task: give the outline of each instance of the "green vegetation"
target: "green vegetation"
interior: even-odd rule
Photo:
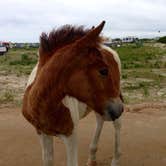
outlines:
[[[162,47],[160,47],[161,44],[157,43],[152,43],[141,45],[138,42],[138,45],[134,44],[125,44],[120,47],[116,48],[116,50],[120,56],[122,64],[122,90],[125,102],[128,103],[135,103],[149,101],[160,101],[165,100],[166,96],[166,47],[162,44]],[[0,56],[0,73],[3,77],[13,75],[18,78],[22,78],[25,80],[21,85],[25,82],[32,69],[37,61],[37,52],[38,50],[34,48],[18,49],[13,48],[9,50],[9,52],[4,56]],[[4,84],[0,82],[0,103],[12,103],[20,105],[21,98],[23,91],[23,87],[18,89],[12,88],[15,90],[3,89]]]
[[[17,74],[19,77],[19,75],[30,74],[31,71],[35,64],[36,64],[37,60],[37,49],[33,48],[27,49],[20,48],[22,49],[18,49],[12,48],[14,49],[10,49],[8,53],[3,56],[0,57],[0,71],[2,71],[2,70],[6,72],[6,74]]]
[[[166,36],[159,38],[158,42],[162,43],[166,43]]]
[[[12,76],[14,75],[18,77],[24,77],[29,75],[32,69],[37,61],[37,49],[33,48],[26,49],[22,48],[18,49],[14,48],[11,48],[4,56],[0,56],[0,104],[15,105],[20,106],[23,90],[24,89],[19,87],[20,85],[15,85],[15,81],[13,84],[13,79],[16,79]],[[5,83],[4,79],[6,75],[6,81]],[[8,84],[9,82],[9,85],[5,85]],[[24,84],[22,85],[23,87],[24,85]],[[10,76],[11,74],[11,78]]]
[[[162,59],[163,56],[166,52],[166,50],[161,50],[160,48],[156,48],[151,46],[135,47],[134,45],[125,45],[121,47],[116,49],[116,50],[119,54],[122,62],[122,68],[125,69],[143,68],[161,68],[164,66],[166,66],[166,62],[163,62]]]
[[[123,93],[126,103],[132,103],[145,101],[149,101],[164,100],[165,97],[166,99],[166,93],[164,88],[166,87],[166,47],[156,47],[150,44],[145,44],[144,46],[138,47],[137,47],[133,44],[126,44],[121,47],[116,49],[120,57],[122,65],[122,89]]]
[[[3,92],[0,96],[0,103],[4,103],[13,102],[14,100],[14,94],[15,96],[14,91],[6,89],[5,92]]]

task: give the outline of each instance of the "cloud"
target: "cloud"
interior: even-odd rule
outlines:
[[[88,27],[99,24],[102,20],[106,20],[106,25],[103,32],[107,35],[113,37],[130,34],[129,33],[141,36],[141,33],[147,35],[150,33],[153,36],[157,35],[156,31],[160,30],[164,32],[166,27],[165,17],[166,13],[165,7],[166,5],[166,1],[162,0],[119,0],[115,1],[111,0],[86,0],[82,1],[74,0],[67,1],[63,0],[51,0],[47,1],[41,0],[30,0],[26,1],[22,0],[6,0],[0,2],[1,9],[0,22],[0,40],[20,41],[38,41],[39,36],[42,31],[48,31],[55,27],[65,24],[85,25]]]

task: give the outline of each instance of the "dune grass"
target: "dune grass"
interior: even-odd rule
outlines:
[[[37,60],[37,49],[32,48],[26,49],[23,48],[19,49],[11,48],[8,53],[3,56],[0,57],[0,71],[3,71],[3,73],[8,74],[13,74],[22,75],[26,74],[26,75],[30,74],[31,71],[35,64],[36,64]]]
[[[165,76],[166,70],[166,47],[162,48],[158,47],[154,47],[153,45],[149,44],[150,45],[147,44],[141,47],[137,47],[133,44],[128,44],[116,49],[120,57],[122,65],[122,89],[127,103],[130,103],[146,101],[164,101],[166,98],[166,74]]]
[[[119,48],[115,48],[119,55],[122,63],[122,89],[123,93],[126,103],[130,103],[146,101],[161,101],[166,99],[166,47],[161,48],[158,46],[156,47],[150,44],[145,44],[144,46],[138,47],[133,44],[126,44]],[[14,48],[9,50],[9,52],[4,56],[0,56],[0,74],[7,75],[14,74],[18,76],[18,77],[23,76],[28,76],[33,68],[37,61],[37,48],[28,48],[14,49]],[[0,98],[0,102],[13,102],[17,96],[17,91],[10,91],[6,90],[5,93],[1,94]]]

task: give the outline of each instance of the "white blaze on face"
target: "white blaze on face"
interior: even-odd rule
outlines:
[[[101,48],[109,52],[113,55],[115,61],[117,62],[119,69],[120,75],[121,73],[121,62],[119,57],[116,51],[115,51],[109,47],[104,45],[101,45]]]

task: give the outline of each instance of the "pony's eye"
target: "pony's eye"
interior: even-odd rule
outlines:
[[[102,76],[108,76],[109,71],[108,70],[107,68],[102,68],[104,69],[100,69],[99,72]]]

